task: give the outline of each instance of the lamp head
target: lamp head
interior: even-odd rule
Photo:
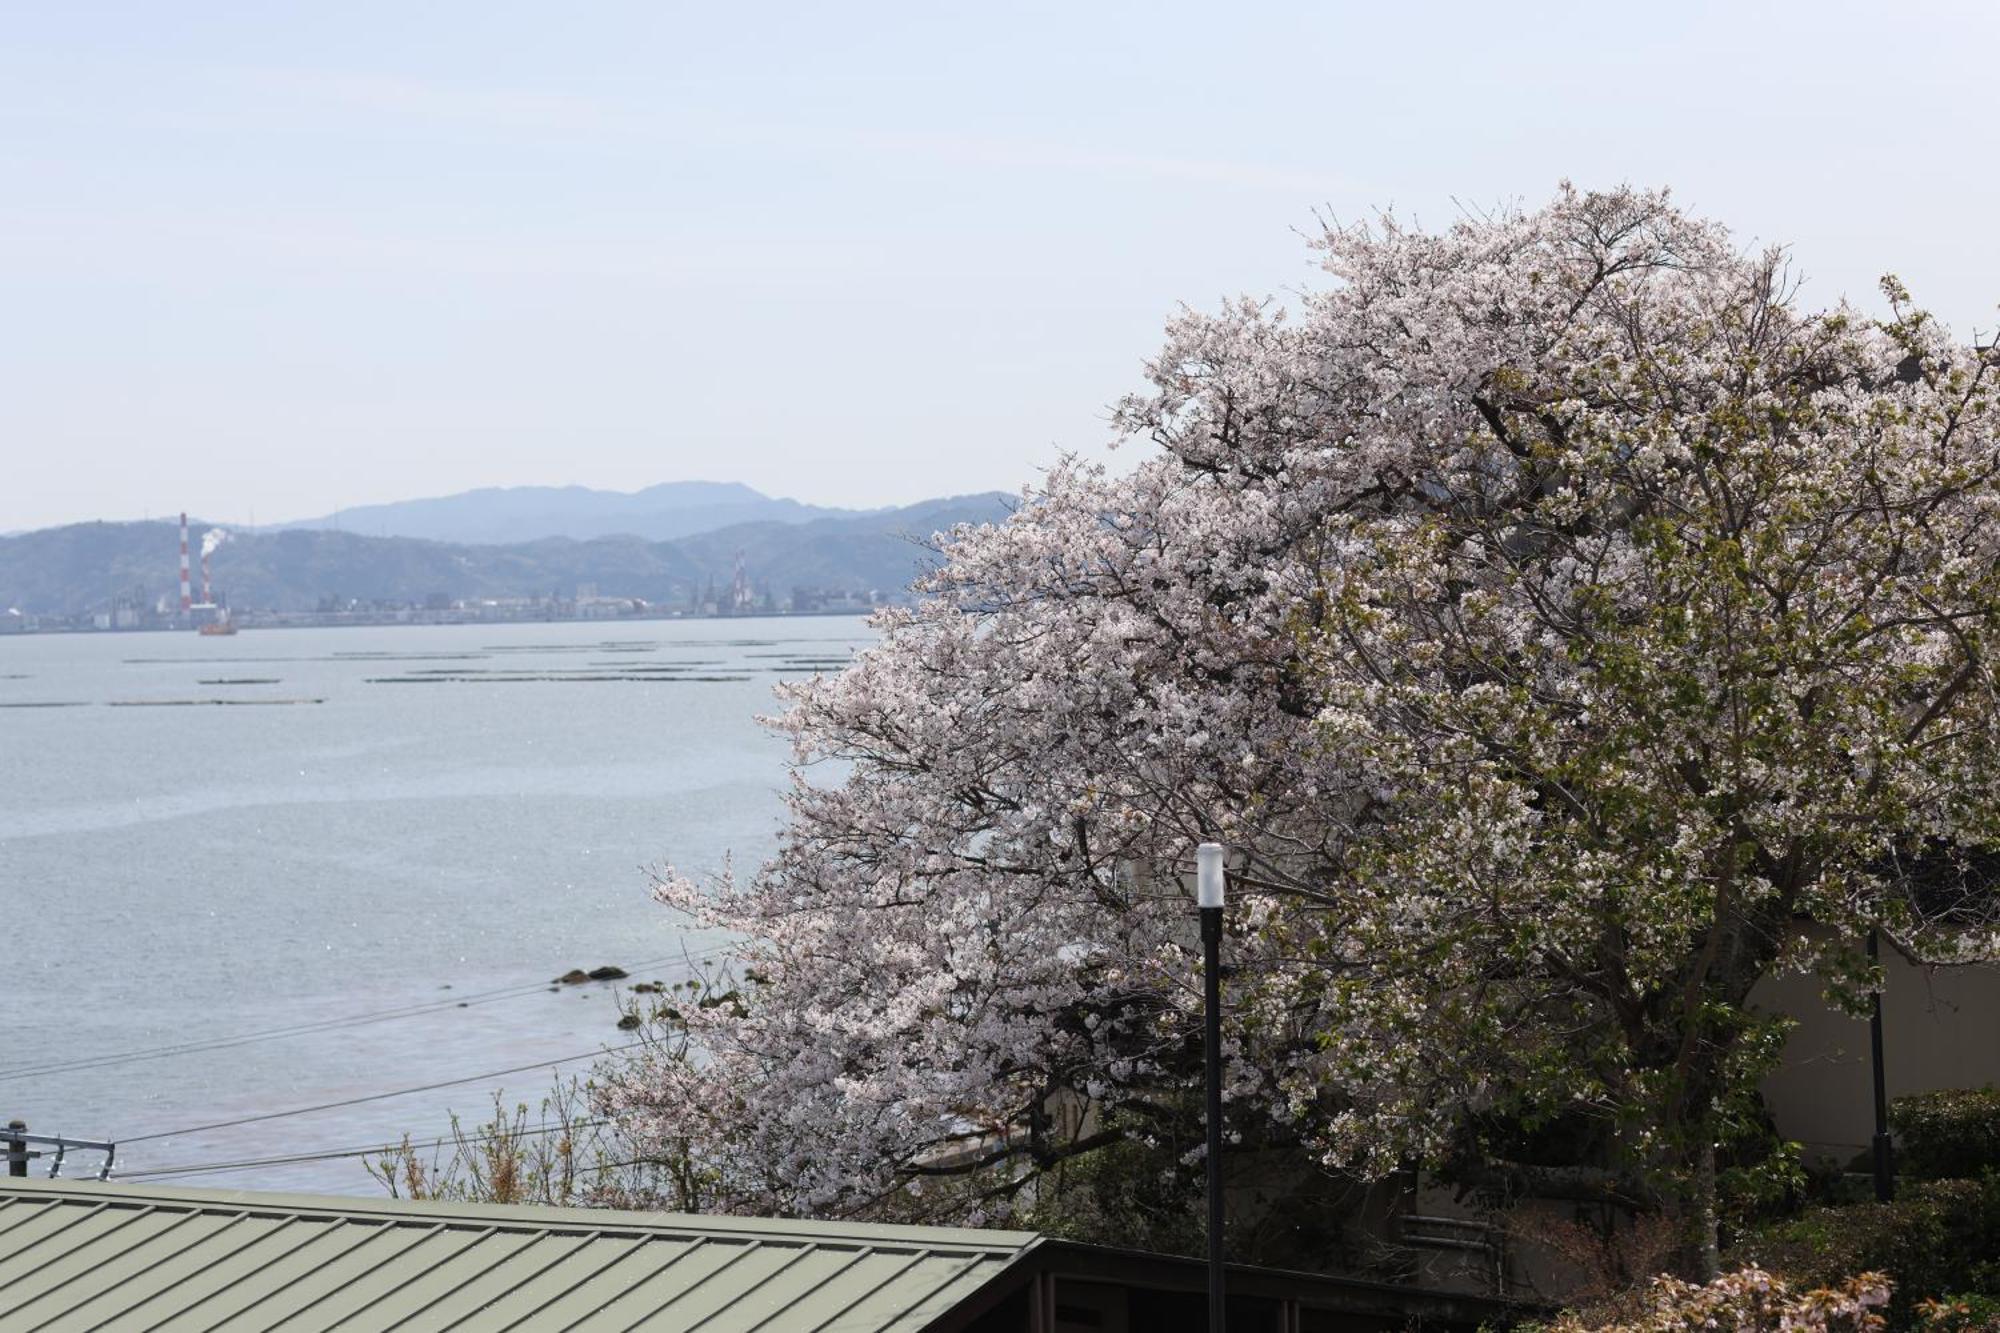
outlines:
[[[1225,895],[1225,865],[1226,849],[1222,844],[1210,842],[1199,845],[1196,850],[1198,903],[1202,909],[1223,908]]]

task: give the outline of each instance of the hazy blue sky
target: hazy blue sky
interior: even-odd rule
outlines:
[[[1665,184],[1748,239],[1791,241],[1811,298],[1865,297],[1888,268],[1962,330],[1993,328],[2000,291],[2000,106],[1993,83],[2000,5],[1143,4],[971,5],[361,2],[0,3],[0,529],[187,509],[215,521],[266,521],[477,485],[572,482],[627,489],[674,478],[734,479],[815,502],[871,505],[1022,483],[1062,450],[1102,451],[1105,404],[1132,385],[1173,304],[1296,287],[1313,276],[1298,234],[1320,208],[1350,219],[1382,206],[1442,224],[1465,202],[1541,201],[1557,182]]]

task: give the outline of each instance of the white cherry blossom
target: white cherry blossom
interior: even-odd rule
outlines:
[[[1778,253],[1748,255],[1657,193],[1564,191],[1546,208],[1420,233],[1386,221],[1320,238],[1329,284],[1286,309],[1251,301],[1180,315],[1116,425],[1152,451],[1126,475],[1069,461],[1028,492],[1008,522],[947,534],[918,606],[879,615],[880,641],[843,672],[790,687],[781,719],[801,765],[778,855],[744,879],[661,878],[662,900],[744,940],[734,993],[681,1016],[695,1055],[646,1059],[608,1078],[606,1105],[663,1143],[687,1144],[716,1175],[720,1207],[1005,1217],[1042,1168],[1125,1135],[1174,1142],[1198,1068],[1199,953],[1182,872],[1197,841],[1229,842],[1244,864],[1231,910],[1228,1098],[1233,1129],[1308,1147],[1331,1167],[1379,1171],[1414,1160],[1492,1162],[1487,1126],[1565,1119],[1586,1126],[1613,1187],[1653,1205],[1714,1213],[1715,1147],[1750,1153],[1751,1088],[1781,1045],[1781,1027],[1744,1009],[1750,985],[1777,967],[1817,967],[1851,996],[1870,982],[1854,950],[1871,925],[1962,955],[1990,947],[1981,849],[2000,845],[1994,680],[1986,659],[2000,608],[1995,354],[1955,342],[1891,286],[1892,319],[1799,308]]]

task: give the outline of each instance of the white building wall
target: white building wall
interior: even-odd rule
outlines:
[[[1823,999],[1815,978],[1792,976],[1762,982],[1752,994],[1753,1005],[1790,1014],[1799,1021],[1787,1046],[1782,1067],[1767,1079],[1763,1089],[1780,1133],[1805,1145],[1808,1155],[1844,1161],[1868,1149],[1874,1128],[1869,1022],[1837,1011]],[[1916,964],[1885,943],[1882,953],[1885,1081],[1889,1097],[1944,1088],[2000,1085],[2000,967],[1985,964],[1944,967]]]

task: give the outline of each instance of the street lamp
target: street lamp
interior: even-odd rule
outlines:
[[[1875,1127],[1871,1143],[1874,1191],[1878,1201],[1887,1202],[1894,1199],[1894,1175],[1891,1137],[1889,1130],[1884,1060],[1882,985],[1884,978],[1878,978],[1872,1001],[1870,1024],[1872,1077]],[[1867,955],[1871,963],[1879,965],[1879,929],[1871,928],[1866,943]]]
[[[1226,877],[1224,845],[1213,842],[1200,844],[1196,851],[1198,897],[1204,953],[1204,1007],[1205,1035],[1208,1220],[1209,1333],[1225,1333],[1223,1249],[1224,1205],[1221,1157],[1222,1143],[1220,949]]]

